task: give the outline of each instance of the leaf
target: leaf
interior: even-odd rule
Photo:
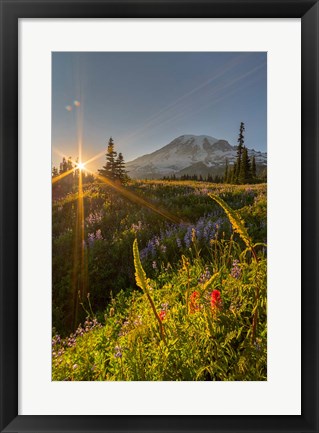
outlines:
[[[133,254],[134,260],[135,274],[135,278],[137,286],[141,288],[143,292],[149,295],[148,282],[145,271],[144,270],[141,263],[140,258],[137,239],[135,239],[133,245]]]
[[[187,271],[189,267],[190,264],[188,259],[183,255],[182,256],[182,266],[183,270]]]
[[[253,246],[254,248],[258,246],[262,246],[266,248],[267,248],[267,244],[259,242],[260,243],[255,243]]]
[[[218,271],[217,273],[213,274],[213,276],[205,283],[203,287],[203,291],[205,291],[209,286],[213,284],[213,283],[220,274]]]
[[[225,212],[231,223],[234,231],[239,234],[242,239],[245,243],[247,247],[251,249],[253,248],[252,243],[252,241],[246,229],[243,221],[235,210],[234,210],[223,200],[220,197],[210,193],[209,196],[221,206]]]
[[[196,381],[200,380],[204,380],[203,379],[199,379],[202,374],[206,371],[210,374],[211,374],[210,368],[212,367],[210,365],[206,365],[208,366],[205,366],[199,369],[196,375],[196,379],[195,379]]]
[[[153,311],[155,317],[159,324],[161,337],[165,344],[165,339],[163,325],[161,320],[158,314],[153,300],[150,294],[149,289],[148,280],[145,272],[142,266],[139,253],[137,239],[135,239],[133,245],[133,252],[135,271],[135,277],[137,286],[141,288],[146,295]]]

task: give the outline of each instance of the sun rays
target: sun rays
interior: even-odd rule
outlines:
[[[182,220],[165,209],[162,208],[141,197],[117,181],[113,181],[88,169],[87,164],[97,158],[93,157],[86,161],[79,160],[75,161],[58,152],[74,166],[70,169],[52,178],[53,185],[72,174],[76,176],[78,192],[76,200],[76,215],[74,232],[73,267],[72,286],[73,286],[71,302],[73,306],[72,323],[74,330],[78,324],[79,312],[79,308],[83,303],[88,295],[88,272],[87,245],[85,239],[85,215],[84,202],[83,179],[84,173],[92,175],[103,184],[107,186],[120,195],[135,204],[146,208],[172,223],[180,224]],[[79,140],[79,147],[80,153],[82,156],[82,140]]]
[[[122,185],[120,181],[110,179],[92,171],[97,161],[106,153],[105,148],[94,155],[88,155],[85,151],[88,147],[85,137],[90,137],[94,144],[95,139],[94,134],[90,134],[90,124],[84,122],[84,111],[87,99],[91,95],[85,95],[85,87],[80,67],[76,67],[73,84],[75,88],[69,91],[75,96],[68,95],[65,104],[63,113],[73,127],[75,126],[74,134],[69,141],[76,145],[78,160],[73,160],[54,146],[53,150],[64,159],[61,173],[52,178],[52,184],[56,185],[65,179],[72,181],[71,176],[76,181],[77,191],[74,200],[74,212],[75,222],[73,230],[74,246],[73,255],[72,298],[70,301],[73,305],[72,321],[75,328],[78,321],[80,304],[84,302],[88,293],[88,269],[87,246],[85,235],[85,199],[86,188],[83,184],[87,174],[94,177],[96,181],[112,189],[113,194],[117,194],[134,204],[144,208],[173,224],[179,224],[183,221],[178,217],[159,205],[146,199],[131,188]],[[227,97],[230,92],[234,91],[233,87],[237,82],[256,72],[256,68],[234,78],[232,74],[247,60],[247,56],[238,55],[213,70],[201,75],[199,80],[191,80],[188,90],[173,94],[152,113],[147,114],[141,123],[137,123],[133,131],[125,134],[125,129],[120,140],[124,146],[145,136],[150,130],[163,129],[167,125],[187,118],[196,113],[219,103],[221,98]],[[89,132],[85,135],[84,127]],[[200,104],[193,103],[200,100]],[[61,147],[67,151],[68,147]],[[92,112],[88,113],[92,118]]]
[[[83,188],[82,170],[80,168],[80,164],[78,164],[79,173],[78,176],[78,192],[77,209],[75,230],[74,243],[74,252],[73,275],[73,293],[74,299],[73,326],[77,327],[79,302],[83,302],[87,294],[87,277],[88,273],[86,249],[84,236],[85,222],[84,211]]]
[[[82,173],[85,172],[92,175],[101,182],[106,185],[110,187],[121,195],[129,200],[134,203],[142,206],[149,209],[157,214],[170,221],[176,223],[182,223],[181,219],[166,210],[159,207],[141,197],[137,194],[124,187],[118,182],[112,180],[95,173],[91,170],[87,168],[88,163],[95,159],[94,157],[85,162],[79,162],[71,161],[75,166],[74,168],[68,171],[57,176],[52,178],[52,184],[53,184],[69,175],[70,174],[78,171],[79,185],[78,183],[79,193],[79,199],[81,196],[83,201],[83,192]]]
[[[73,168],[69,170],[65,172],[64,172],[57,176],[52,178],[52,184],[54,184],[59,181],[63,179],[75,171],[74,170]]]
[[[85,163],[80,162],[76,164],[78,169],[80,170],[78,171],[80,171],[84,170],[85,166]]]

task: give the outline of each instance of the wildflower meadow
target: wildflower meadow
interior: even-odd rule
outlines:
[[[125,187],[117,190],[104,184],[97,178],[84,179],[81,193],[75,188],[64,191],[53,190],[52,240],[52,380],[58,381],[267,381],[267,232],[266,215],[267,209],[266,184],[237,185],[175,180],[127,180]]]

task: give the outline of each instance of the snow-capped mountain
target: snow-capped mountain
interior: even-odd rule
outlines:
[[[232,146],[226,140],[220,139],[205,135],[182,135],[163,147],[151,153],[137,158],[132,161],[126,163],[126,168],[131,178],[158,178],[175,174],[177,177],[186,174],[202,174],[203,176],[221,174],[225,168],[226,159],[228,159],[229,164],[232,165],[236,159],[237,146]],[[255,155],[256,165],[266,167],[267,163],[267,154],[252,149],[248,149],[248,153],[250,158]]]

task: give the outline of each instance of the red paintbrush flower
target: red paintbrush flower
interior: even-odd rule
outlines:
[[[215,311],[216,309],[220,309],[222,305],[222,301],[220,291],[218,290],[213,290],[211,294],[211,305],[212,311]]]
[[[199,310],[199,306],[198,301],[200,296],[198,292],[196,291],[195,291],[190,295],[189,304],[190,312],[191,314],[194,313]]]
[[[165,310],[161,310],[159,313],[159,316],[162,322],[165,318],[166,316],[166,311]]]

